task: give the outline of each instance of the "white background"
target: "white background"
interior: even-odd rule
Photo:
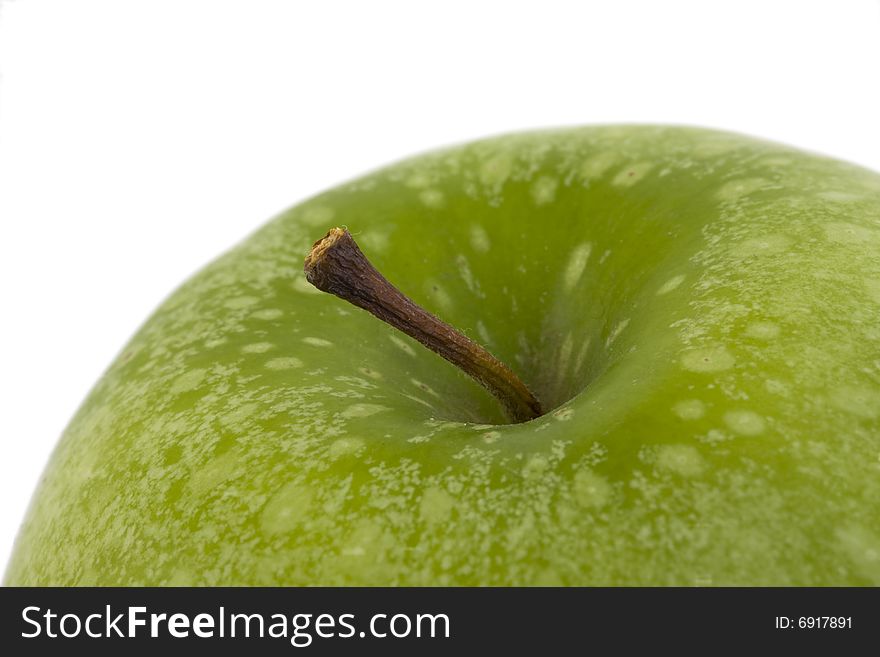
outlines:
[[[0,443],[0,569],[6,563],[15,533],[53,444],[91,386],[149,312],[188,275],[288,205],[378,165],[429,148],[514,129],[595,122],[670,122],[722,127],[776,139],[880,169],[880,3],[876,0],[839,0],[520,2],[260,1],[0,0]]]

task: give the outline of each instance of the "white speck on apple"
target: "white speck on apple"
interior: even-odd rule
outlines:
[[[862,575],[868,579],[875,582],[880,581],[880,537],[873,531],[863,526],[851,523],[834,531],[842,551],[859,570]]]
[[[502,152],[496,155],[482,164],[480,171],[480,178],[482,183],[490,188],[490,194],[494,195],[500,192],[500,189],[507,180],[511,173],[513,166],[513,160],[511,154]]]
[[[775,234],[770,234],[759,237],[747,239],[731,248],[731,255],[741,258],[755,256],[766,256],[778,254],[788,249],[792,243],[791,239],[783,235]]]
[[[837,408],[861,418],[869,420],[880,418],[880,390],[846,385],[832,391],[830,397],[833,405]]]
[[[774,379],[769,379],[765,381],[764,388],[772,394],[785,397],[789,395],[789,386],[787,383]]]
[[[432,427],[438,431],[453,430],[464,428],[469,426],[473,429],[474,425],[469,425],[469,423],[456,421],[440,420],[432,418],[425,421],[424,425]]]
[[[427,407],[433,410],[434,406],[429,402],[419,397],[405,393],[401,393],[403,397],[409,399]]]
[[[231,310],[239,309],[251,306],[259,302],[259,298],[252,296],[240,296],[228,300],[224,303],[224,307]]]
[[[283,316],[283,311],[279,309],[273,308],[259,310],[251,314],[254,319],[265,320],[272,320],[277,319]]]
[[[581,278],[592,250],[592,243],[586,242],[575,247],[571,253],[566,267],[564,271],[563,282],[563,287],[566,292],[570,292],[577,285]]]
[[[697,449],[693,446],[676,444],[678,445],[663,445],[657,449],[655,464],[660,468],[685,477],[696,477],[703,473],[705,466],[705,462]]]
[[[354,455],[362,451],[366,448],[366,443],[362,438],[356,437],[343,437],[337,439],[330,444],[328,451],[328,456],[334,460],[345,456]]]
[[[272,370],[284,370],[302,367],[303,363],[299,358],[293,357],[277,357],[269,360],[265,363],[265,367]]]
[[[574,371],[579,372],[582,368],[586,359],[586,356],[588,352],[591,341],[588,336],[583,342],[579,350],[575,360]]]
[[[358,235],[358,239],[361,244],[372,253],[383,252],[387,251],[389,247],[389,237],[387,233],[379,230],[370,230],[366,232]]]
[[[455,505],[455,500],[447,491],[435,486],[431,486],[424,491],[420,505],[420,516],[422,520],[428,523],[435,523],[447,521]]]
[[[357,418],[368,417],[384,411],[389,410],[388,407],[376,404],[366,403],[356,403],[345,409],[341,414],[343,418]]]
[[[817,192],[817,196],[823,199],[836,202],[847,202],[856,201],[862,199],[864,195],[832,190]]]
[[[468,289],[472,293],[476,296],[483,298],[485,296],[480,289],[470,268],[469,262],[468,261],[464,254],[459,254],[456,258],[456,264],[460,275]]]
[[[553,412],[552,415],[556,420],[561,421],[568,421],[573,417],[575,413],[574,409],[567,407],[563,407]]]
[[[875,230],[854,224],[845,222],[835,222],[826,224],[825,229],[827,238],[832,241],[844,244],[858,244],[870,241],[880,241],[880,231]]]
[[[219,419],[220,423],[225,427],[240,429],[245,428],[259,411],[259,404],[252,401],[244,401],[250,398],[246,396],[237,396],[230,400],[231,407],[225,410],[220,414]]]
[[[217,457],[193,474],[186,484],[187,491],[194,497],[200,497],[205,495],[215,488],[235,475],[240,464],[239,455],[234,449]]]
[[[389,334],[388,336],[392,343],[393,343],[405,353],[410,356],[415,357],[415,352],[411,345],[398,336],[393,334]]]
[[[331,341],[321,338],[309,336],[302,339],[303,342],[312,346],[321,347],[331,347],[334,345]]]
[[[685,275],[680,274],[673,277],[668,280],[657,290],[656,294],[660,296],[664,295],[674,290],[679,287],[681,283],[685,280]]]
[[[561,382],[565,380],[570,361],[573,348],[573,337],[571,333],[567,333],[559,349],[557,362],[556,375],[557,380]]]
[[[770,340],[779,336],[780,332],[780,326],[771,322],[759,321],[757,322],[753,322],[748,325],[745,332],[747,336],[763,340]]]
[[[197,368],[186,372],[178,377],[170,387],[170,394],[174,395],[193,390],[197,388],[203,381],[208,371],[204,368]]]
[[[580,176],[585,182],[602,176],[613,166],[618,162],[619,158],[618,154],[614,152],[602,152],[586,160],[580,168]]]
[[[719,429],[711,429],[704,435],[698,436],[698,440],[702,443],[712,445],[716,445],[733,439],[732,436]]]
[[[274,348],[274,344],[267,342],[260,342],[244,345],[240,350],[245,353],[264,353]]]
[[[531,194],[534,201],[537,206],[544,205],[550,203],[555,199],[558,182],[556,178],[546,176],[542,176],[535,181],[531,188]]]
[[[271,497],[264,507],[261,516],[261,528],[264,534],[271,536],[288,533],[296,529],[307,518],[312,500],[312,489],[296,482],[290,482],[284,486]]]
[[[334,380],[349,384],[357,388],[368,390],[375,390],[378,386],[375,384],[359,377],[351,376],[342,375],[334,377]]]
[[[365,555],[366,551],[364,547],[357,545],[355,546],[347,547],[342,549],[341,554],[348,557],[361,557]],[[364,632],[360,632],[361,637],[365,636]]]
[[[618,322],[609,334],[606,340],[605,345],[606,348],[610,347],[611,345],[619,336],[626,328],[630,322],[630,318],[627,318],[619,322]]]
[[[481,320],[477,320],[476,325],[475,323],[477,333],[484,347],[491,346],[493,341],[484,322]]]
[[[596,508],[604,506],[610,501],[613,491],[612,487],[604,477],[595,473],[590,468],[581,468],[576,472],[573,482],[573,490],[574,498],[580,506],[589,508],[591,507]]]
[[[470,242],[473,250],[479,253],[486,253],[491,249],[491,244],[489,236],[486,230],[481,225],[475,224],[470,227]]]
[[[791,158],[780,156],[769,156],[761,159],[759,163],[763,166],[773,169],[778,169],[787,167],[792,164]]]
[[[713,346],[709,347],[688,350],[683,354],[680,361],[683,368],[694,372],[705,373],[711,373],[726,370],[732,367],[735,363],[735,358],[722,346]]]
[[[716,195],[722,201],[735,201],[754,192],[772,186],[769,182],[762,178],[746,178],[728,182],[721,186]]]
[[[429,187],[432,183],[431,178],[426,173],[420,172],[414,174],[407,179],[405,185],[414,189],[423,189]]]
[[[639,162],[625,167],[619,171],[612,181],[612,185],[626,187],[632,186],[642,180],[649,171],[653,168],[654,164],[650,162]]]
[[[724,135],[718,135],[718,136],[696,145],[690,152],[702,158],[714,158],[734,151],[742,145]]]
[[[724,413],[724,422],[731,430],[740,435],[747,436],[755,436],[761,434],[765,429],[765,423],[762,417],[752,411],[744,410],[735,410]]]
[[[501,437],[501,433],[498,431],[490,431],[481,435],[482,439],[486,444],[490,444],[495,442]]]
[[[448,314],[452,312],[455,304],[449,292],[439,283],[434,279],[427,279],[424,286],[427,295],[440,311]]]
[[[445,200],[443,193],[435,189],[425,189],[418,195],[423,204],[428,207],[434,209],[443,207]]]
[[[680,418],[684,420],[696,420],[702,418],[705,413],[705,406],[704,402],[698,399],[687,399],[676,403],[673,408],[673,412]]]
[[[384,378],[381,372],[371,368],[365,367],[361,367],[358,371],[362,374],[371,378],[375,380],[380,380]]]
[[[522,469],[522,476],[527,479],[541,477],[549,467],[549,463],[546,457],[540,454],[533,454],[526,462]]]
[[[410,382],[421,390],[429,394],[434,397],[439,398],[440,396],[435,390],[425,383],[417,379],[412,378]]]

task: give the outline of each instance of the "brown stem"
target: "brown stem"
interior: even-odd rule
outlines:
[[[348,231],[341,228],[334,228],[323,238],[314,244],[305,261],[304,269],[307,280],[318,289],[335,295],[365,310],[418,341],[458,367],[480,383],[499,399],[513,422],[524,422],[542,415],[541,405],[513,371],[483,348],[409,299],[378,272],[363,254]]]

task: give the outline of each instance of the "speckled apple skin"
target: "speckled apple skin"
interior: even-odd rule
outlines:
[[[414,158],[319,195],[280,216],[182,285],[145,324],[98,383],[58,443],[20,532],[5,582],[18,585],[880,585],[880,175],[855,166],[739,135],[679,127],[605,126],[503,136]],[[525,425],[505,425],[495,400],[452,366],[363,312],[311,288],[302,277],[302,261],[311,244],[334,225],[346,225],[376,266],[411,297],[485,346],[515,369],[552,411]]]

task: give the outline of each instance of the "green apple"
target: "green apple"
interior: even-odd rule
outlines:
[[[490,139],[408,160],[327,192],[286,212],[180,287],[140,330],[92,391],[57,446],[23,525],[5,578],[9,585],[203,585],[880,585],[880,175],[849,164],[733,134],[677,127],[610,126],[527,133]],[[497,400],[457,368],[362,310],[312,288],[303,276],[303,259],[313,242],[335,225],[346,225],[373,264],[408,296],[482,345],[519,375],[548,412],[529,422],[509,423]]]

